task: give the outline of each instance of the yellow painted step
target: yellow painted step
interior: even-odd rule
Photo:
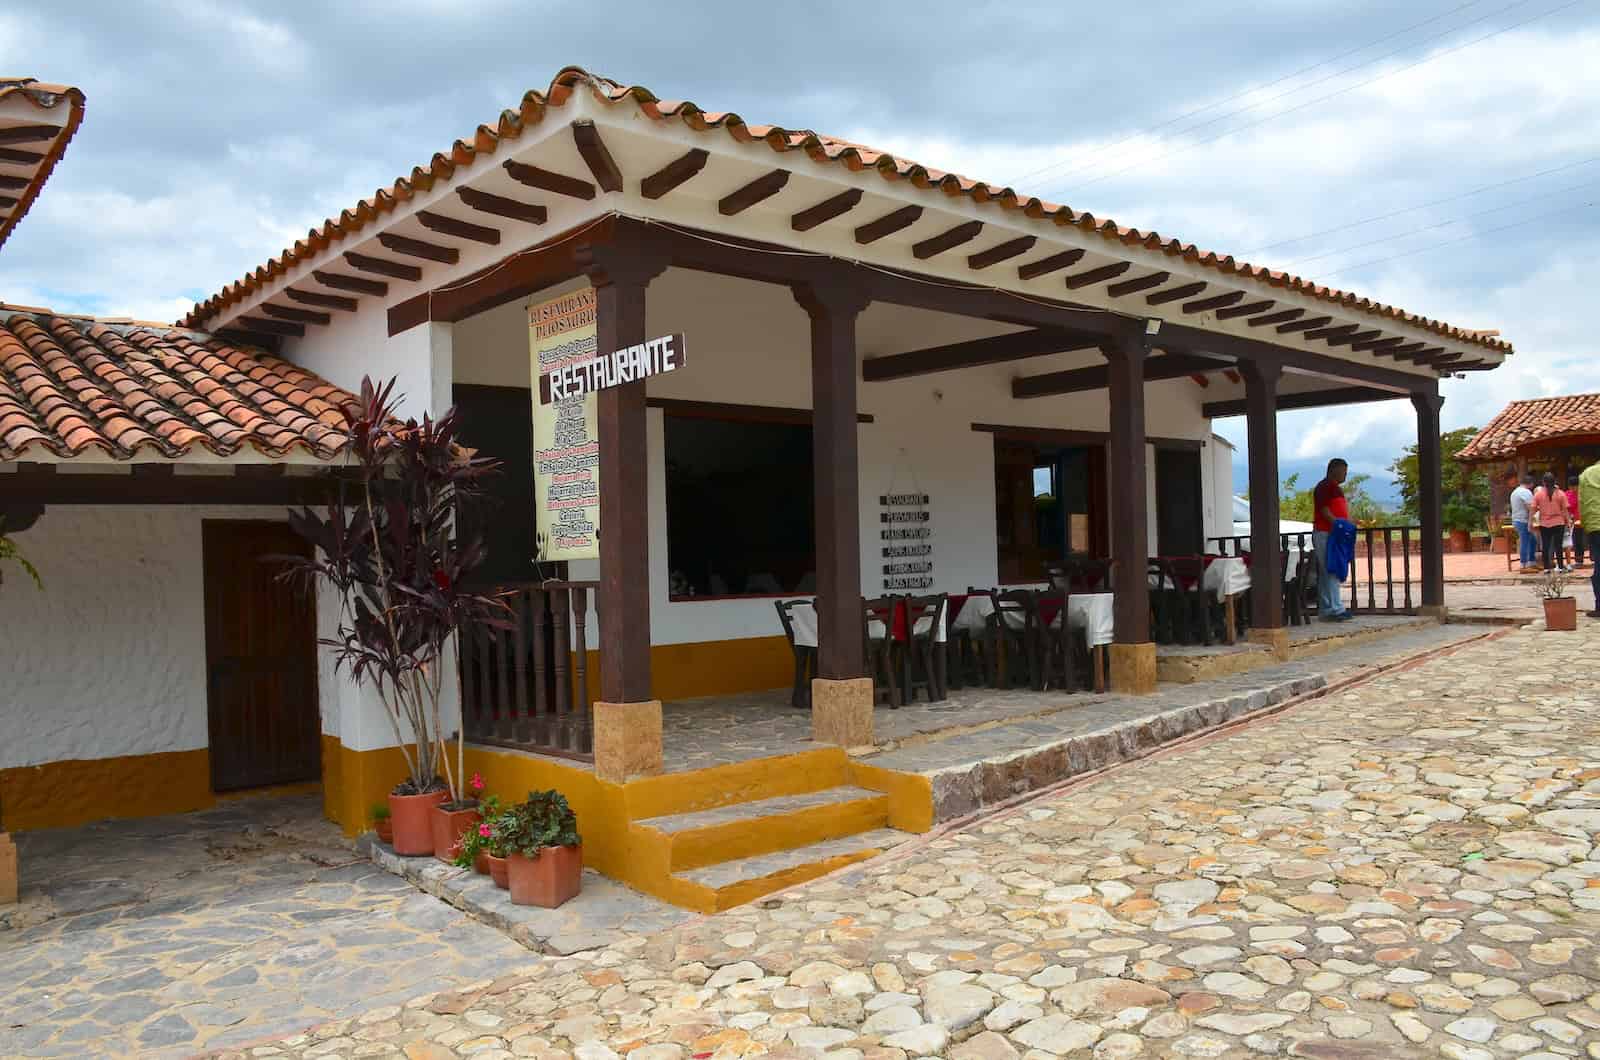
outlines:
[[[821,791],[782,796],[689,813],[667,815],[634,822],[631,826],[635,843],[653,848],[671,873],[809,846],[815,843],[884,828],[889,822],[889,797],[882,793],[846,785]]]
[[[676,873],[672,877],[674,902],[704,912],[721,912],[880,854],[909,839],[908,834],[889,829],[877,829],[872,831],[837,839],[826,840],[800,849],[755,856]]]

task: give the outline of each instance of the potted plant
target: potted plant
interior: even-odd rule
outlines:
[[[336,634],[322,642],[334,649],[338,667],[347,668],[357,684],[372,685],[384,705],[408,772],[389,796],[395,852],[406,856],[436,853],[432,808],[439,803],[465,804],[463,731],[457,726],[455,766],[452,770],[441,708],[442,683],[451,640],[459,631],[485,625],[505,628],[507,609],[501,598],[464,591],[463,584],[485,556],[482,535],[458,538],[455,514],[459,501],[482,494],[482,479],[499,467],[457,444],[459,417],[454,408],[438,419],[398,421],[393,380],[380,387],[364,377],[359,400],[344,408],[351,465],[337,470],[338,498],[321,511],[309,507],[289,513],[291,526],[314,547],[312,557],[272,556],[308,591],[319,580],[336,590],[341,606]]]
[[[379,840],[384,843],[393,846],[393,835],[391,813],[388,804],[375,804],[371,809],[370,813],[374,826],[374,830]]]
[[[1471,551],[1471,532],[1481,524],[1481,517],[1476,509],[1465,503],[1453,499],[1444,502],[1441,513],[1441,520],[1449,535],[1450,551],[1454,553],[1463,553]]]
[[[509,823],[507,814],[502,813],[482,823],[489,828],[489,834],[485,836],[484,853],[488,872],[495,886],[501,889],[509,889],[509,868],[507,856],[506,834]]]
[[[504,841],[508,864],[510,897],[513,904],[555,908],[577,895],[581,886],[582,853],[575,815],[563,795],[556,791],[530,792],[524,802],[508,810],[501,818],[502,828],[498,830]]]
[[[1568,575],[1558,570],[1549,570],[1536,581],[1535,594],[1542,601],[1547,631],[1575,631],[1577,627],[1577,600],[1567,594]]]
[[[499,801],[495,795],[481,797],[478,822],[461,835],[457,843],[452,861],[457,867],[474,869],[479,874],[490,874],[489,854],[494,825],[501,812]]]
[[[475,829],[482,819],[480,801],[485,782],[480,774],[474,773],[468,785],[470,795],[459,801],[447,801],[433,807],[432,816],[433,852],[440,861],[453,862],[465,836]]]

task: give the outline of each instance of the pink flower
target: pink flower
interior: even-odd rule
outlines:
[[[491,826],[487,823],[480,823],[478,830],[479,835],[484,838],[489,838],[491,835]]]
[[[476,791],[481,791],[485,787],[485,783],[480,773],[474,773],[470,782],[472,788]]]

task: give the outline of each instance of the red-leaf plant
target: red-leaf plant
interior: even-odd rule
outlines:
[[[323,512],[309,507],[289,513],[290,525],[314,547],[312,557],[285,557],[287,576],[310,588],[320,579],[339,593],[342,607],[335,637],[323,639],[358,684],[372,684],[386,708],[410,774],[394,794],[421,794],[448,786],[453,804],[464,803],[463,726],[457,726],[455,767],[452,771],[440,715],[444,652],[452,636],[480,625],[506,629],[509,610],[500,597],[463,591],[463,583],[486,556],[481,533],[464,539],[457,537],[457,501],[481,494],[483,477],[499,470],[497,461],[478,457],[458,443],[459,417],[454,407],[438,419],[397,420],[393,379],[380,387],[364,377],[358,404],[345,408],[352,466],[340,479],[338,501]]]

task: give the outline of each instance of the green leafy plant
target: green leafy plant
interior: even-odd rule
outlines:
[[[374,804],[370,810],[370,817],[375,822],[386,820],[391,817],[391,811],[388,805],[384,804]]]
[[[1477,427],[1465,427],[1440,434],[1442,503],[1441,520],[1445,529],[1475,531],[1485,526],[1491,509],[1491,477],[1481,469],[1458,460],[1457,455],[1478,433]],[[1421,483],[1416,443],[1404,447],[1402,455],[1388,466],[1401,497],[1401,514],[1409,521],[1420,520]]]
[[[36,568],[22,555],[15,542],[9,537],[4,534],[4,521],[0,519],[0,583],[3,583],[4,567],[5,562],[15,562],[31,578],[37,588],[42,590],[42,580]]]
[[[501,801],[495,795],[481,795],[479,804],[482,816],[478,825],[466,831],[461,838],[458,852],[452,863],[459,867],[472,868],[479,853],[486,852],[498,857],[505,856],[494,851],[494,826],[502,814]]]
[[[494,839],[502,844],[507,854],[521,854],[528,857],[537,857],[542,849],[553,846],[576,846],[581,841],[577,829],[576,816],[561,793],[552,790],[541,792],[530,792],[526,800],[506,811],[491,829]]]

